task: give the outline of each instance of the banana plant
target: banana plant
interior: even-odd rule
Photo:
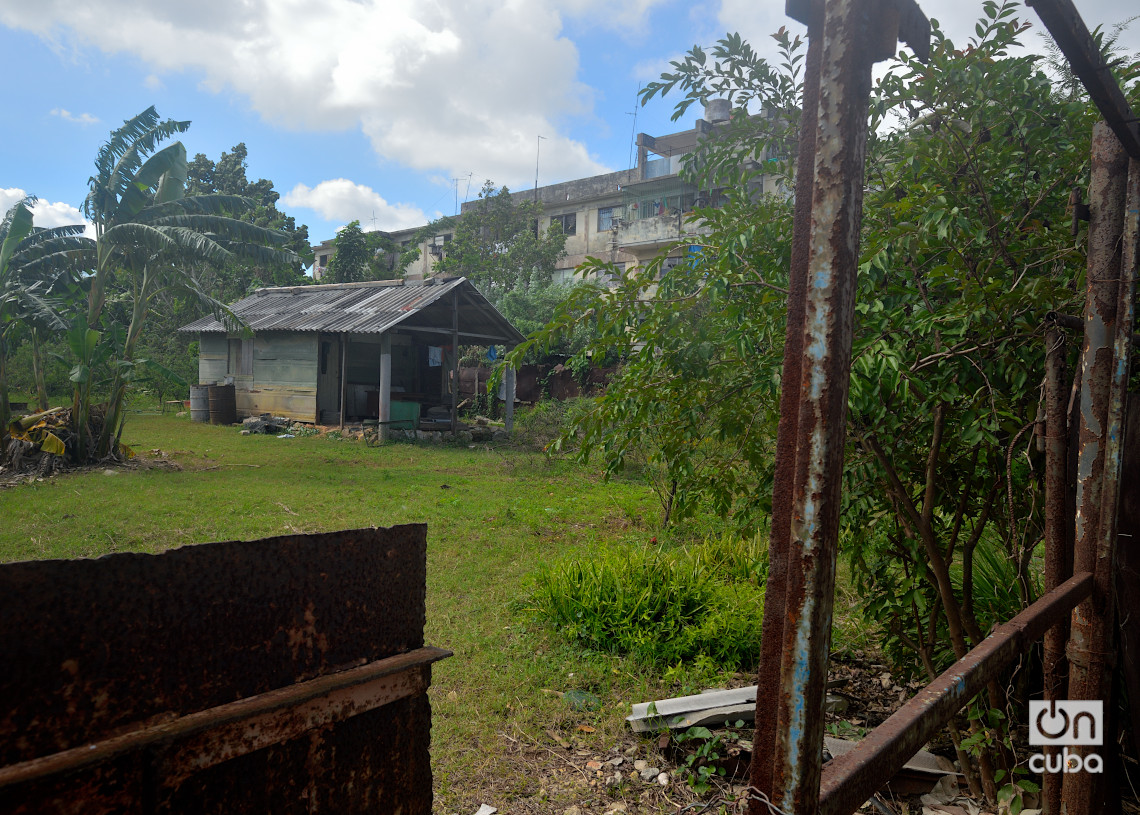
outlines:
[[[105,342],[114,336],[104,310],[110,290],[120,290],[131,306],[127,325],[120,325],[122,340],[116,347],[107,410],[93,447],[84,443],[80,448],[100,458],[115,453],[122,430],[124,400],[133,374],[135,348],[152,303],[161,293],[176,289],[192,294],[214,312],[225,316],[235,327],[240,324],[226,305],[212,297],[196,276],[199,269],[223,264],[236,256],[251,258],[267,265],[296,263],[299,257],[285,247],[286,235],[240,220],[236,217],[257,204],[250,198],[222,194],[186,196],[187,162],[185,147],[177,141],[161,146],[164,141],[190,127],[187,121],[161,120],[152,106],[114,130],[96,158],[96,174],[90,178],[84,211],[95,227],[95,248],[84,324],[87,330],[103,329]],[[83,423],[75,427],[80,437],[88,431]],[[82,417],[90,414],[89,403],[79,412]]]
[[[65,329],[68,325],[59,312],[66,304],[66,291],[82,267],[82,259],[94,244],[82,236],[84,225],[73,225],[44,229],[35,227],[31,208],[36,199],[30,196],[9,209],[0,223],[0,427],[6,428],[10,419],[7,377],[7,358],[16,331],[21,327],[29,327],[35,337],[43,333]]]

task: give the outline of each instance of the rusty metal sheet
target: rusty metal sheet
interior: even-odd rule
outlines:
[[[188,546],[158,555],[116,554],[97,559],[16,563],[0,566],[0,648],[6,663],[0,687],[0,812],[259,812],[374,811],[378,801],[399,801],[405,812],[430,813],[430,713],[425,694],[431,662],[447,653],[423,646],[427,527],[410,526]],[[37,766],[54,762],[60,771],[37,775]],[[101,754],[94,763],[84,752]]]

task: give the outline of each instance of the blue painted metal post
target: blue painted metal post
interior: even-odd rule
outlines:
[[[807,270],[794,472],[791,494],[790,531],[784,609],[768,609],[769,614],[783,612],[783,652],[770,799],[785,813],[814,813],[818,807],[823,736],[823,705],[831,627],[847,403],[868,123],[867,108],[873,62],[892,56],[900,36],[925,58],[929,41],[929,24],[912,0],[828,0],[824,9]],[[810,0],[789,0],[788,13],[806,23],[812,18]],[[752,812],[763,811],[756,802]]]

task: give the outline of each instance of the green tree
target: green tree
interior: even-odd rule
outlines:
[[[376,230],[364,233],[367,248],[370,254],[368,280],[386,280],[397,279],[402,276],[406,262],[401,263],[402,249],[388,234],[381,231]]]
[[[339,230],[334,241],[334,253],[329,263],[328,270],[329,283],[348,283],[359,282],[369,279],[372,260],[375,253],[370,250],[367,239],[358,221],[354,220]]]
[[[296,219],[276,208],[280,197],[271,180],[263,178],[251,183],[247,178],[248,150],[244,143],[238,143],[229,153],[223,152],[216,163],[200,152],[188,165],[186,194],[191,196],[220,194],[240,196],[251,200],[251,205],[235,217],[260,227],[281,232],[286,239],[283,245],[299,257],[299,261],[290,263],[260,264],[244,258],[237,258],[220,268],[203,270],[203,283],[221,300],[228,302],[244,296],[256,287],[303,285],[310,282],[303,269],[313,261],[307,225],[297,225]],[[188,320],[195,319],[200,313],[180,315]]]
[[[429,234],[438,234],[446,228],[454,228],[453,236],[436,268],[439,273],[465,276],[493,301],[500,294],[518,288],[528,289],[534,281],[540,285],[549,283],[557,262],[565,253],[565,237],[557,226],[541,233],[539,228],[542,212],[541,205],[534,201],[513,199],[507,187],[497,189],[487,180],[480,191],[477,203],[459,217],[442,219],[429,228]]]
[[[954,45],[935,25],[929,65],[904,57],[880,80],[873,95],[848,425],[843,546],[898,666],[935,674],[983,638],[988,629],[1035,598],[1034,552],[1042,537],[1042,466],[1030,444],[1044,370],[1041,328],[1047,312],[1079,313],[1084,269],[1084,244],[1070,235],[1066,206],[1069,188],[1087,183],[1089,136],[1097,114],[1085,96],[1066,93],[1043,70],[1039,56],[1009,57],[1027,24],[1017,20],[1015,4],[987,2],[968,49]],[[587,321],[600,332],[593,350],[617,349],[626,360],[621,379],[561,441],[615,472],[636,456],[648,462],[665,510],[679,516],[698,503],[713,506],[734,522],[754,527],[764,520],[782,346],[790,207],[787,202],[758,198],[749,191],[747,167],[737,170],[723,210],[700,212],[710,233],[701,252],[656,280],[659,264],[627,272],[614,294],[580,289],[531,343],[542,344]],[[776,35],[785,52],[779,72],[764,67],[742,40],[732,35],[712,49],[713,64],[696,48],[642,96],[681,91],[684,105],[732,93],[738,102],[759,100],[793,118],[787,93],[797,85],[799,46],[783,32]],[[731,133],[705,142],[687,169],[704,185],[725,184],[742,155],[780,154],[788,136],[768,118],[735,109]],[[1138,66],[1123,64],[1118,75],[1132,83]]]

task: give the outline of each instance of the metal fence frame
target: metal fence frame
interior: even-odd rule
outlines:
[[[822,765],[823,703],[831,622],[862,197],[868,97],[873,63],[891,56],[900,39],[925,60],[929,47],[929,23],[913,0],[787,0],[787,15],[809,26],[788,304],[788,325],[776,455],[769,575],[758,685],[779,688],[777,695],[758,694],[752,771],[751,815],[853,812],[889,779],[915,751],[1034,642],[1046,636],[1046,699],[1062,698],[1065,666],[1071,671],[1067,695],[1073,699],[1107,699],[1112,674],[1106,657],[1114,637],[1112,595],[1125,394],[1132,348],[1140,191],[1140,126],[1070,0],[1036,0],[1032,3],[1106,119],[1094,130],[1089,241],[1089,283],[1081,360],[1076,501],[1069,503],[1063,383],[1063,336],[1058,322],[1047,330],[1047,473],[1046,594],[983,641],[845,755]],[[1081,772],[1045,786],[1045,811],[1057,814],[1062,799],[1069,815],[1098,811],[1104,798],[1103,777]]]

